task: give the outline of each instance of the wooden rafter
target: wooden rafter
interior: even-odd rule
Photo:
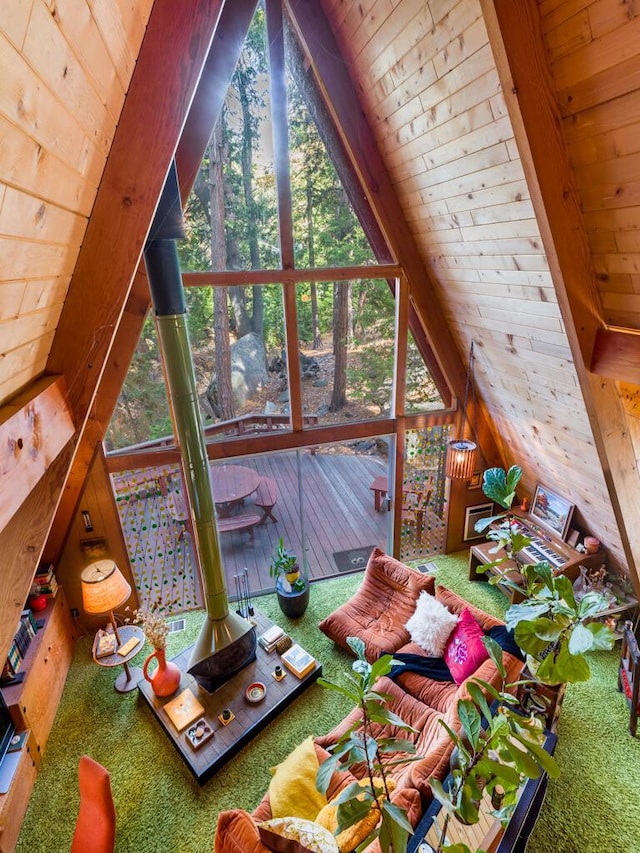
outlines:
[[[347,150],[385,239],[394,255],[401,263],[410,285],[410,297],[422,321],[433,354],[438,363],[438,370],[429,364],[433,376],[443,376],[458,398],[462,398],[465,385],[465,369],[443,313],[433,284],[425,267],[376,144],[361,107],[352,81],[344,64],[338,60],[340,52],[325,16],[318,4],[310,0],[286,0],[290,21],[305,52],[311,61],[319,91]],[[497,458],[496,448],[492,446],[485,448],[487,458]]]
[[[613,389],[613,382],[600,379],[589,373],[594,342],[599,331],[603,326],[592,259],[562,129],[562,121],[548,64],[541,31],[537,0],[481,0],[483,13],[509,113],[539,225],[591,427],[631,576],[638,584],[638,575],[634,554],[640,553],[640,536],[637,523],[637,497],[640,481],[620,397]]]
[[[138,265],[151,219],[191,104],[219,18],[223,0],[203,4],[197,0],[185,0],[178,5],[171,0],[156,0],[149,22],[74,273],[48,361],[47,372],[64,374],[68,384],[71,408],[77,428],[76,449],[72,470],[70,498],[55,519],[55,533],[46,549],[57,554],[71,522],[75,501],[98,435],[107,426],[95,419],[89,430],[85,429]],[[108,408],[107,394],[116,392],[116,370],[98,407],[105,412]],[[119,365],[124,379],[129,361]]]
[[[634,330],[614,329],[599,329],[596,335],[590,369],[595,374],[623,381],[640,386],[640,333]]]

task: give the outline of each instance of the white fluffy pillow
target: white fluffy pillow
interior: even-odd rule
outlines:
[[[443,657],[447,641],[458,621],[459,617],[451,612],[439,601],[433,596],[423,591],[419,596],[414,614],[407,620],[406,627],[414,643],[418,644],[430,657]]]

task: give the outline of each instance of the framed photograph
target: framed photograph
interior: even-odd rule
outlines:
[[[495,514],[493,501],[487,503],[471,506],[465,508],[465,517],[463,535],[463,541],[485,538],[485,533],[478,533],[475,529],[475,524],[483,518],[491,517]]]
[[[549,531],[558,535],[564,541],[569,529],[574,507],[568,500],[552,490],[538,484],[536,488],[530,511],[531,518]]]
[[[482,476],[481,472],[474,472],[469,480],[468,479],[467,486],[468,489],[476,489],[480,488],[482,481]]]

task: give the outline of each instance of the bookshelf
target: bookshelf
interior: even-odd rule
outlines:
[[[60,588],[54,598],[50,599],[45,609],[36,615],[44,623],[30,643],[19,670],[24,673],[23,681],[2,687],[2,692],[18,731],[29,729],[30,734],[8,794],[0,795],[0,853],[7,853],[14,850],[35,780],[62,693],[72,658],[74,642],[74,628],[64,595],[64,591]]]

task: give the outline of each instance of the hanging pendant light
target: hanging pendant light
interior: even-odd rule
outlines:
[[[467,371],[464,402],[462,412],[462,431],[463,437],[453,439],[448,442],[445,472],[445,476],[454,479],[468,479],[473,475],[477,454],[477,445],[475,441],[464,438],[465,425],[467,416],[467,407],[470,388],[474,401],[474,418],[476,414],[475,391],[473,381],[474,353],[472,340],[470,348],[469,359]]]

